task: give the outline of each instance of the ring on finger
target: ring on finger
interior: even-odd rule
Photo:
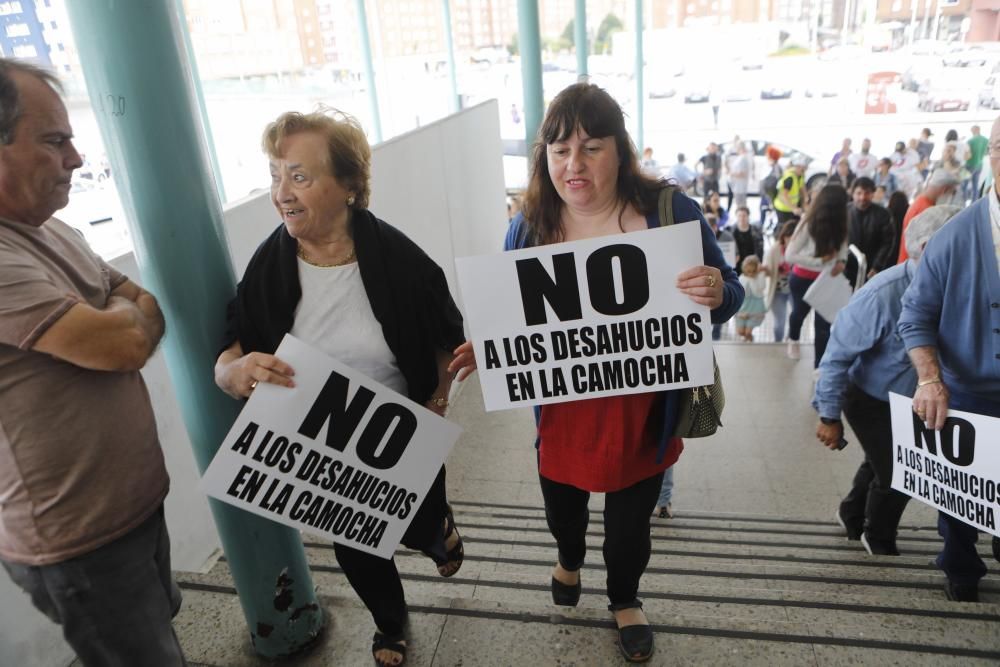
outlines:
[[[257,386],[259,382],[256,379],[251,382],[250,387],[250,391],[253,391]]]
[[[716,283],[716,279],[714,275],[709,275],[707,276],[708,280],[708,287],[713,288],[715,287]]]

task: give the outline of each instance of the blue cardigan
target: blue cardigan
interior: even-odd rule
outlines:
[[[703,264],[719,268],[724,283],[722,304],[710,312],[713,325],[726,322],[737,312],[744,299],[744,290],[734,269],[727,264],[714,234],[705,220],[700,208],[696,202],[682,193],[675,191],[672,198],[673,215],[676,223],[698,220],[702,230]],[[661,392],[664,402],[664,418],[658,440],[657,464],[662,461],[677,424],[678,390]],[[511,222],[504,243],[504,251],[528,247],[526,223],[520,212]],[[661,226],[658,217],[658,212],[654,210],[646,215],[647,226],[651,229]],[[541,406],[534,406],[534,413],[537,426],[541,413]],[[539,444],[536,437],[535,447]]]
[[[925,249],[912,283],[903,296],[903,308],[897,329],[908,349],[931,345],[938,350],[943,379],[954,398],[952,407],[977,412],[992,412],[985,403],[1000,409],[1000,278],[992,236],[988,196],[958,214],[933,236]]]

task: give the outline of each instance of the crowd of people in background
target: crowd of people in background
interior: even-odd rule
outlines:
[[[854,286],[908,257],[903,233],[910,220],[934,205],[966,205],[980,195],[988,141],[978,125],[972,125],[966,137],[951,128],[939,145],[931,128],[924,128],[918,137],[896,142],[889,154],[874,153],[871,138],[863,138],[856,150],[853,138],[845,137],[821,175],[804,178],[811,162],[802,155],[786,156],[775,145],[764,148],[767,165],[763,170],[756,165],[751,147],[737,136],[727,145],[712,142],[692,165],[685,153],[678,153],[674,164],[662,164],[653,158],[653,148],[645,148],[640,166],[647,175],[668,178],[687,194],[700,198],[705,216],[714,227],[720,244],[735,243],[734,267],[740,275],[746,274],[743,264],[753,255],[759,265],[755,280],[763,281],[764,312],[770,312],[770,335],[757,336],[758,341],[784,342],[786,332],[795,333],[787,352],[795,359],[798,325],[788,326],[787,318],[794,310],[789,277],[811,273],[805,267],[789,264],[784,255],[790,239],[796,224],[825,185],[839,185],[847,192],[846,211],[845,274]],[[755,339],[751,332],[763,323],[757,321],[751,328],[733,326],[734,338],[748,342]],[[867,261],[866,273],[858,279],[856,256],[846,254],[848,247],[853,244]],[[751,215],[748,200],[751,182],[758,184],[759,207]],[[819,323],[820,343],[824,336],[824,323]],[[725,332],[716,327],[716,340]]]

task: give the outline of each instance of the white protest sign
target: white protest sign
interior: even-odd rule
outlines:
[[[892,488],[904,493],[983,531],[999,536],[996,515],[1000,508],[1000,419],[949,409],[945,427],[939,432],[926,428],[912,411],[912,399],[890,392],[891,419],[893,438],[893,469]]]
[[[736,268],[737,256],[737,246],[735,241],[717,241],[718,245],[727,264],[732,267]]]
[[[201,489],[209,496],[274,521],[327,537],[335,542],[390,559],[461,431],[458,426],[287,334],[274,354],[295,369],[294,389],[261,383],[255,389],[201,480]]]
[[[676,289],[676,278],[683,270],[703,264],[700,223],[694,222],[634,232],[457,260],[457,269],[487,411],[599,397],[705,385],[713,382],[710,311]]]

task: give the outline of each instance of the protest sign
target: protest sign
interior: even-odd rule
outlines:
[[[912,410],[912,399],[890,392],[890,400],[894,458],[892,488],[904,493],[983,531],[999,536],[995,516],[1000,507],[1000,450],[996,446],[1000,439],[1000,419],[950,409],[944,428],[939,432],[927,428]]]
[[[461,428],[287,334],[274,354],[295,369],[295,388],[259,383],[202,478],[201,488],[207,495],[250,512],[384,558],[390,558],[459,435]]]
[[[683,270],[703,264],[700,223],[694,222],[634,232],[457,260],[457,269],[486,406],[489,411],[599,397],[705,385],[713,382],[710,311],[676,289],[677,277]]]

